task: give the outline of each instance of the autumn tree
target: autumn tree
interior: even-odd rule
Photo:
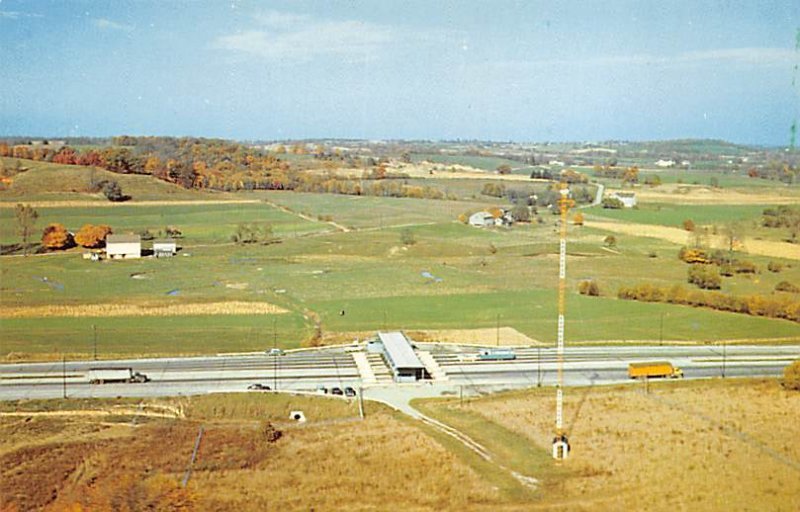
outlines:
[[[15,208],[15,218],[17,225],[17,231],[22,240],[23,255],[28,256],[29,241],[34,229],[35,224],[38,218],[38,212],[29,205],[17,204]]]
[[[44,228],[42,238],[42,244],[45,248],[53,250],[62,250],[74,246],[74,241],[72,236],[63,224],[53,223]]]
[[[75,236],[75,242],[81,246],[87,248],[99,248],[105,246],[105,240],[107,235],[112,233],[111,227],[107,225],[97,225],[85,224],[78,232]]]
[[[512,170],[511,166],[507,164],[502,164],[496,168],[496,172],[499,174],[503,175],[510,174]]]

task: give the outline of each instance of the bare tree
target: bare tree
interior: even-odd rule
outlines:
[[[23,254],[27,257],[30,238],[33,232],[36,221],[38,218],[38,212],[29,205],[17,204],[15,208],[15,217],[17,224],[17,231],[22,239]]]

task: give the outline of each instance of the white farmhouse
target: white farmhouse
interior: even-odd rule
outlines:
[[[611,194],[611,197],[617,199],[622,202],[623,206],[626,208],[631,208],[637,205],[637,201],[636,196],[634,192],[615,192]]]
[[[109,259],[132,259],[141,257],[141,239],[139,235],[117,235],[111,234],[106,236],[106,254]]]
[[[484,211],[480,211],[473,214],[469,217],[469,225],[479,227],[487,227],[495,225],[495,219],[493,215],[489,213]]]

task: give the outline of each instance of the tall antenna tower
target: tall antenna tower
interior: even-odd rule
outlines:
[[[553,441],[553,458],[559,460],[567,459],[570,447],[563,426],[563,378],[565,311],[566,283],[566,238],[567,234],[568,210],[574,205],[574,201],[570,199],[568,185],[561,181],[559,191],[561,196],[558,201],[558,205],[560,213],[560,237],[559,266],[558,307],[557,356],[556,420],[555,435]]]

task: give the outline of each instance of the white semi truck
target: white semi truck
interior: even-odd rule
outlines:
[[[91,384],[120,383],[145,383],[151,381],[148,376],[139,372],[134,372],[132,368],[128,367],[117,367],[113,368],[94,368],[89,370],[87,374],[88,379]]]

